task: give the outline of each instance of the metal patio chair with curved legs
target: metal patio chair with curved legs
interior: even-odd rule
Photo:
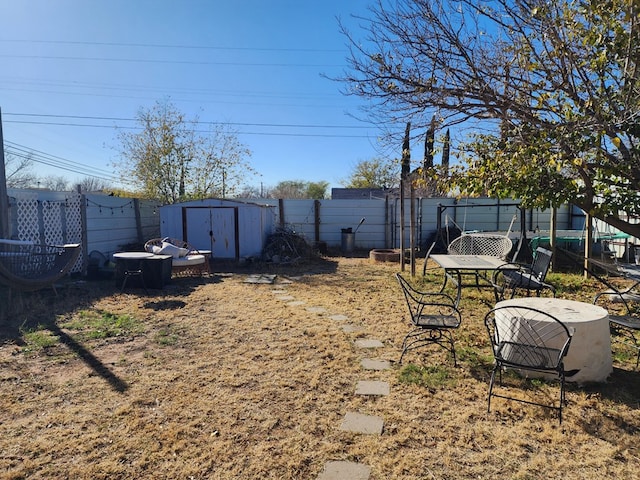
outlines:
[[[636,350],[636,370],[640,364],[640,315],[638,312],[640,309],[640,282],[634,282],[631,286],[625,289],[619,289],[612,287],[608,290],[598,293],[593,300],[593,304],[600,304],[605,298],[609,302],[604,305],[607,309],[613,339]]]
[[[451,241],[447,248],[448,253],[454,255],[483,255],[494,256],[506,260],[510,253],[513,247],[513,242],[507,236],[484,233],[465,233]]]
[[[433,344],[437,344],[450,352],[456,366],[457,361],[453,335],[453,331],[461,325],[461,315],[456,302],[449,294],[437,292],[423,292],[419,291],[409,284],[406,279],[399,274],[395,274],[403,292],[407,305],[413,329],[406,335],[402,343],[402,350],[399,361],[401,363],[406,352],[415,349]]]
[[[428,264],[429,258],[436,245],[436,242],[433,242],[428,249],[427,252],[424,257],[423,269],[422,270],[422,275],[425,276],[428,269]]]
[[[492,396],[557,410],[560,423],[562,422],[562,407],[566,404],[565,391],[565,377],[572,375],[576,372],[565,372],[564,360],[569,350],[573,333],[566,325],[552,315],[530,307],[520,306],[499,306],[489,311],[485,318],[485,323],[491,344],[494,363],[490,379],[487,411],[490,412]],[[499,377],[499,385],[503,384],[502,374],[504,369],[513,369],[520,373],[537,374],[546,378],[558,380],[560,384],[560,396],[558,405],[529,400],[522,397],[518,398],[494,391],[496,375]]]
[[[545,279],[550,267],[552,258],[552,251],[539,247],[535,250],[533,262],[528,266],[518,265],[511,263],[497,269],[494,273],[492,279],[496,301],[498,301],[508,298],[514,298],[518,291],[524,291],[528,297],[534,291],[538,297],[542,291],[547,290],[555,297],[555,286],[545,282]]]
[[[507,261],[509,255],[513,246],[513,242],[507,236],[487,233],[462,233],[460,236],[451,241],[447,248],[448,255],[481,255],[495,257]],[[480,286],[480,278],[478,272],[467,272],[462,275],[474,277],[476,285]]]

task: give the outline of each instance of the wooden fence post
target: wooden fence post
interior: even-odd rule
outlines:
[[[4,148],[2,128],[2,123],[1,108],[0,111],[0,238],[9,238],[9,210],[6,180]]]
[[[133,198],[133,202],[135,213],[136,228],[138,240],[139,243],[144,243],[143,233],[142,226],[140,208],[140,203],[138,198]]]
[[[316,245],[319,243],[320,239],[320,200],[315,199],[314,204],[314,238]]]
[[[89,260],[88,243],[87,212],[87,202],[86,195],[82,193],[80,185],[77,186],[77,191],[80,195],[80,208],[81,228],[82,236],[81,234],[82,262],[82,275],[87,275]]]

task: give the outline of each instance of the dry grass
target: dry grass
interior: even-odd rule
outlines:
[[[70,284],[55,297],[46,292],[24,295],[21,302],[28,307],[4,321],[0,351],[0,474],[1,478],[55,478],[315,479],[329,460],[352,460],[371,466],[371,479],[563,478],[588,479],[637,477],[640,466],[638,441],[640,380],[630,356],[616,356],[614,373],[607,385],[569,386],[564,422],[560,426],[552,411],[496,398],[489,414],[485,407],[491,361],[482,320],[491,302],[490,292],[464,291],[462,328],[456,336],[460,362],[455,369],[443,349],[429,348],[407,354],[405,364],[386,371],[364,371],[359,361],[367,356],[397,360],[401,341],[407,330],[405,308],[393,276],[399,266],[373,263],[363,258],[328,258],[291,269],[264,271],[279,274],[274,286],[243,283],[259,266],[218,273],[210,280],[179,279],[163,291],[146,296],[134,292],[119,295],[111,281]],[[385,419],[382,436],[351,434],[337,428],[346,412],[372,413]],[[354,396],[356,382],[369,379],[389,381],[392,394],[379,399]],[[570,285],[559,296],[590,301],[597,286],[573,277],[551,279]],[[408,365],[435,366],[430,384],[403,383],[399,380]],[[361,352],[353,346],[356,337],[380,339],[386,346],[378,352]],[[346,315],[361,331],[346,334],[332,314]],[[557,398],[557,384],[539,384],[535,394]],[[282,289],[305,305],[291,306],[276,297],[273,290]],[[108,334],[95,334],[107,328],[95,319],[105,318],[113,324]],[[305,307],[324,307],[325,314],[310,313]]]

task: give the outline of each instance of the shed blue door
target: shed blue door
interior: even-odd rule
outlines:
[[[233,207],[184,207],[184,214],[185,228],[188,241],[197,248],[211,250],[214,258],[238,258],[237,209]]]

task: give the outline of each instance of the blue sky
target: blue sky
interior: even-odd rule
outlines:
[[[365,14],[369,1],[241,0],[55,0],[0,0],[0,102],[5,142],[52,155],[50,163],[63,164],[73,172],[36,163],[38,174],[64,176],[75,182],[89,172],[106,177],[113,175],[118,143],[114,126],[130,126],[138,110],[167,98],[188,117],[198,116],[202,122],[221,122],[235,124],[240,141],[253,152],[250,163],[262,176],[247,178],[247,185],[270,187],[283,180],[328,181],[331,187],[339,187],[358,161],[391,155],[397,158],[401,154],[382,150],[377,143],[378,130],[352,117],[365,100],[340,94],[341,85],[321,75],[336,76],[346,68],[346,39],[338,30],[337,16],[357,33],[357,22],[350,14]]]

